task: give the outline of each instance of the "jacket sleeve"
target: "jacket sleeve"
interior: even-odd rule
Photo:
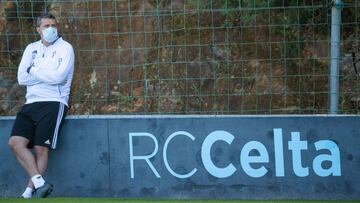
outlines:
[[[47,84],[50,84],[55,85],[64,83],[66,80],[68,75],[72,69],[74,65],[74,54],[73,49],[71,45],[65,47],[61,50],[57,50],[60,55],[55,62],[55,64],[44,60],[40,58],[40,60],[36,61],[33,68],[31,68],[30,73],[33,76],[38,80]]]
[[[32,52],[31,45],[28,45],[25,49],[20,64],[18,68],[18,72],[17,76],[19,85],[28,86],[37,84],[42,83],[38,80],[33,76],[27,72],[27,68],[32,65],[33,60],[32,56],[33,54]]]

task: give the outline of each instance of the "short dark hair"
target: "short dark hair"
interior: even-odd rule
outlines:
[[[49,13],[42,13],[37,19],[36,23],[36,27],[40,27],[41,23],[41,20],[44,19],[52,19],[56,20],[55,16],[53,14]]]

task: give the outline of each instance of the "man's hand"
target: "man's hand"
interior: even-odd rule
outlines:
[[[27,69],[27,73],[30,73],[31,68],[34,67],[34,63],[32,63]]]

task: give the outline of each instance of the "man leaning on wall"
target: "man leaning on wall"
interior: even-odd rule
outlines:
[[[68,103],[74,68],[74,54],[72,46],[59,35],[57,29],[57,22],[55,16],[49,13],[44,13],[37,18],[36,27],[36,31],[40,34],[41,39],[28,45],[23,54],[18,70],[18,83],[26,87],[26,101],[17,114],[9,140],[8,144],[15,155],[22,168],[28,173],[29,179],[25,190],[21,197],[26,198],[36,197],[43,198],[47,197],[53,190],[53,185],[44,180],[43,176],[47,168],[49,151],[56,148],[59,130],[68,108]]]

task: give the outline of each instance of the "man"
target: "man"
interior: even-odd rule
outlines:
[[[15,155],[20,164],[30,177],[26,190],[21,197],[26,198],[30,198],[33,196],[43,198],[48,196],[53,191],[53,186],[44,180],[43,175],[47,169],[49,149],[56,149],[59,127],[67,112],[71,83],[73,78],[74,62],[74,54],[72,46],[58,35],[56,18],[51,13],[45,13],[37,18],[37,22],[36,29],[42,39],[28,45],[23,54],[18,70],[18,83],[26,87],[26,101],[17,114],[10,137],[8,144]],[[31,151],[32,147],[34,151]]]

